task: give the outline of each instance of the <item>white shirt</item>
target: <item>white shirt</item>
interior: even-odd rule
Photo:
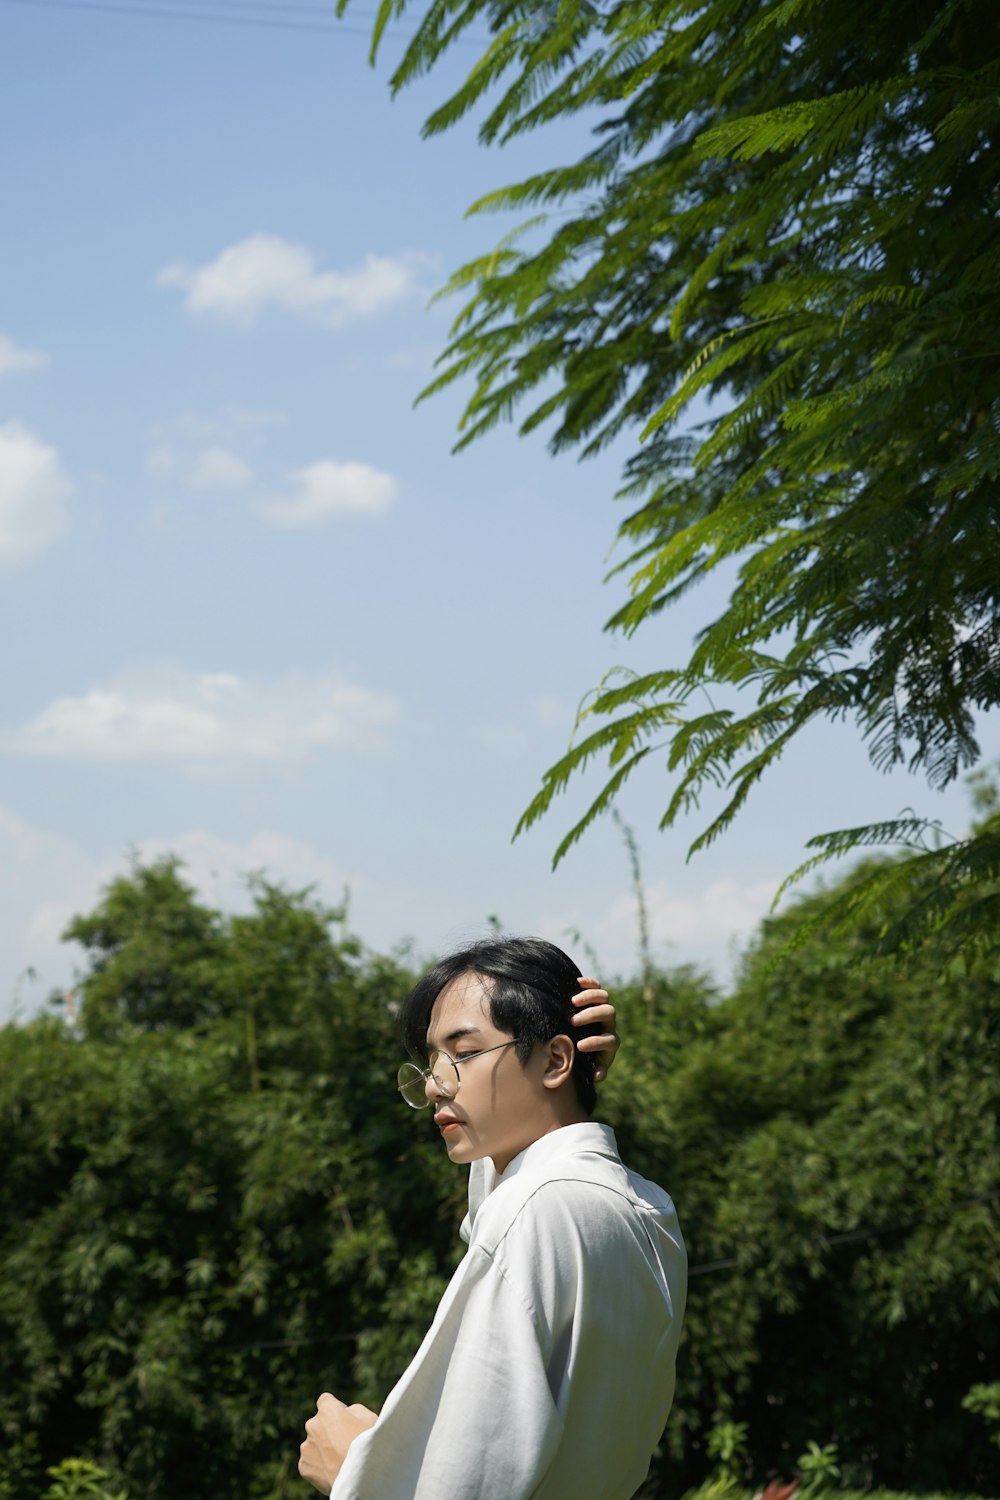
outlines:
[[[470,1248],[454,1274],[417,1355],[384,1403],[375,1427],[355,1438],[330,1495],[334,1500],[628,1500],[643,1481],[672,1401],[676,1352],[686,1292],[686,1256],[672,1202],[663,1190],[624,1168],[611,1128],[587,1121],[557,1129],[534,1142],[499,1174],[476,1163],[470,1176],[470,1212],[461,1228]]]

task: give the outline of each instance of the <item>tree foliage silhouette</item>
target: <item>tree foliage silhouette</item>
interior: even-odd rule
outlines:
[[[698,634],[687,661],[602,681],[578,716],[576,743],[546,774],[518,829],[532,825],[590,760],[607,759],[605,786],[556,848],[557,862],[644,761],[664,759],[671,783],[660,826],[669,826],[713,787],[726,794],[691,846],[694,851],[721,835],[788,745],[817,719],[853,720],[876,767],[904,764],[941,788],[980,757],[975,716],[1000,700],[1000,235],[1000,12],[984,0],[847,0],[550,0],[382,0],[373,34],[373,58],[386,25],[405,13],[420,23],[391,78],[394,91],[430,71],[469,25],[487,23],[493,38],[462,84],[426,121],[428,135],[452,127],[478,104],[481,141],[498,144],[578,112],[597,117],[594,147],[580,158],[479,198],[472,212],[538,208],[536,217],[453,275],[447,290],[466,295],[431,391],[472,376],[458,447],[518,412],[521,433],[549,423],[552,449],[594,454],[622,434],[634,440],[620,493],[630,507],[618,530],[630,597],[607,623],[630,636],[723,564],[739,561],[738,578],[724,611]],[[961,892],[1000,872],[1000,832],[992,822],[943,849],[930,819],[907,816],[817,835],[804,869],[857,848],[899,847],[928,859],[928,897],[890,930],[897,940],[958,920],[956,936],[987,938],[997,926],[969,921]],[[891,868],[873,870],[861,899],[873,909],[894,907]],[[695,398],[716,398],[698,427],[684,431],[681,420]]]

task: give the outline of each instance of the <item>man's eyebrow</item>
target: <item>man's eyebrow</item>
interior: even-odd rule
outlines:
[[[483,1034],[481,1028],[471,1025],[466,1025],[454,1029],[445,1036],[442,1041],[437,1044],[439,1048],[443,1048],[466,1036],[479,1036]],[[429,1051],[435,1050],[428,1035],[427,1043]]]

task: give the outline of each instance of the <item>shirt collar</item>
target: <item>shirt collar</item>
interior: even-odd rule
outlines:
[[[512,1159],[503,1172],[497,1175],[493,1187],[510,1180],[526,1167],[534,1168],[557,1157],[580,1153],[596,1154],[618,1159],[618,1151],[614,1131],[608,1126],[591,1120],[563,1126],[540,1137]]]
[[[620,1161],[614,1130],[591,1120],[562,1127],[541,1137],[512,1159],[503,1173],[498,1175],[490,1158],[472,1164],[469,1185],[469,1207],[459,1231],[461,1237],[466,1243],[470,1242],[476,1216],[483,1203],[500,1184],[510,1180],[528,1164],[532,1167],[560,1156],[581,1153],[602,1155]]]

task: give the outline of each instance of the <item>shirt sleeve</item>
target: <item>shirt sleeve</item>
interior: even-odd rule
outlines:
[[[374,1427],[354,1440],[331,1493],[331,1500],[527,1500],[542,1481],[560,1441],[563,1426],[550,1390],[534,1317],[487,1250],[473,1245],[459,1269],[413,1362],[390,1394]]]

